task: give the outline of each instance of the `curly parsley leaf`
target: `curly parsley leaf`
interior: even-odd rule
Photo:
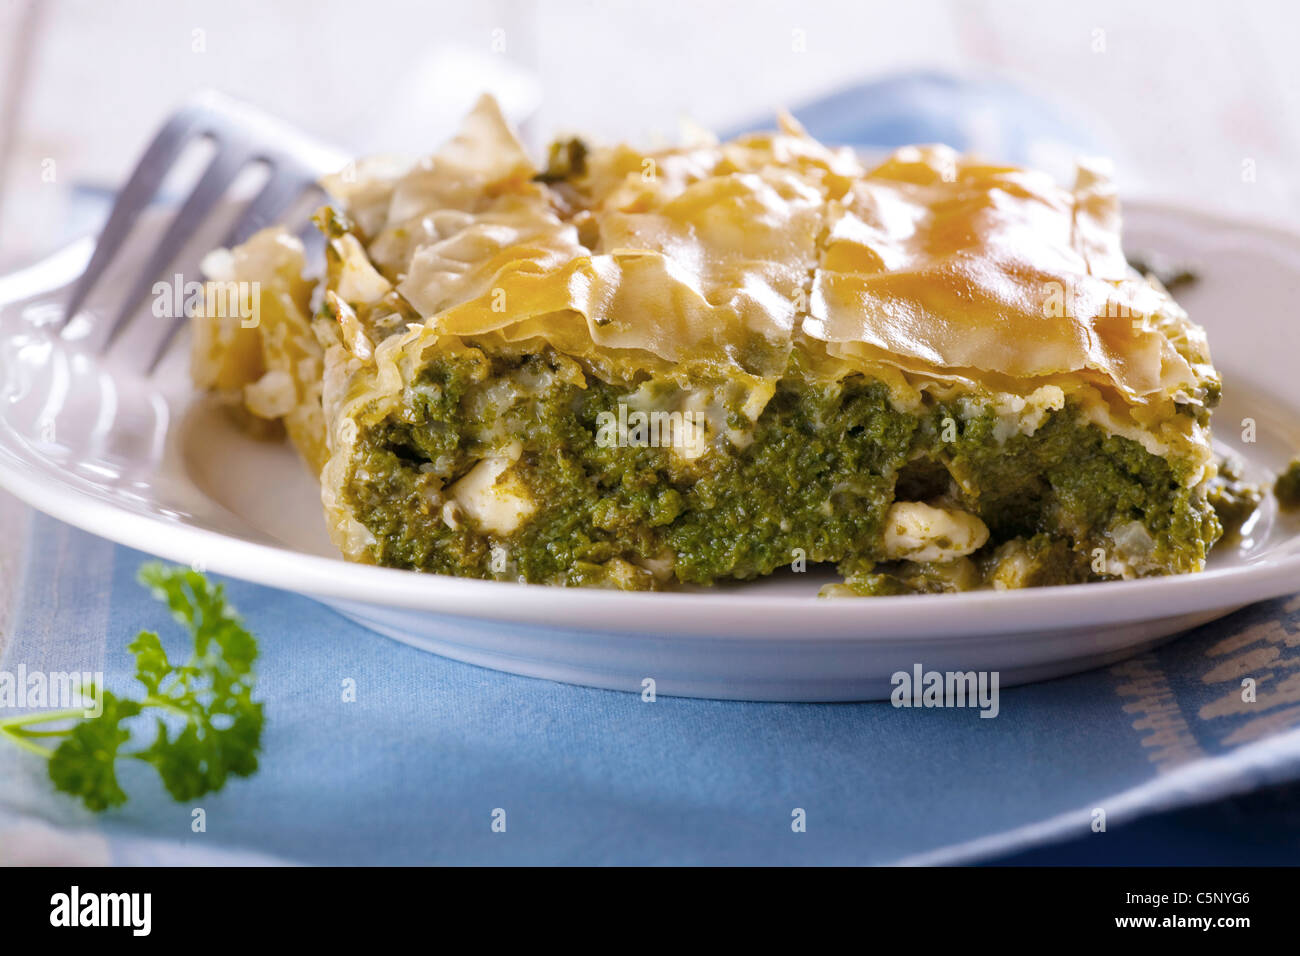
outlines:
[[[66,737],[50,755],[48,772],[56,788],[81,798],[89,810],[100,811],[123,804],[127,798],[117,779],[115,769],[120,749],[130,738],[129,731],[121,726],[123,721],[140,713],[140,706],[137,702],[120,700],[109,692],[103,691],[103,711],[99,717],[82,721],[70,728]]]
[[[142,631],[132,643],[128,645],[128,650],[136,656],[136,679],[145,686],[149,694],[158,693],[159,686],[171,669],[166,653],[157,635],[151,632]]]
[[[0,721],[0,734],[49,759],[49,773],[56,788],[81,798],[88,808],[99,811],[125,803],[126,795],[117,781],[117,761],[125,757],[140,760],[154,767],[172,798],[182,802],[222,789],[231,775],[245,777],[257,772],[264,716],[262,702],[252,700],[257,643],[225,600],[224,589],[194,570],[151,563],[141,568],[138,579],[168,606],[190,635],[193,650],[184,665],[173,664],[156,633],[142,631],[128,647],[136,659],[136,679],[146,691],[140,700],[124,699],[104,691],[102,712],[92,716],[76,711],[29,715]],[[154,738],[148,746],[124,751],[133,734],[123,723],[145,712],[154,716]],[[36,730],[33,725],[79,720],[64,730]],[[35,738],[62,737],[53,751],[36,745]]]

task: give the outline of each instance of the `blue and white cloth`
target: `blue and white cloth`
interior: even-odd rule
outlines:
[[[172,803],[150,768],[129,766],[122,778],[130,799],[124,808],[96,817],[51,788],[40,759],[12,747],[0,748],[0,861],[68,859],[125,864],[168,862],[647,864],[867,863],[976,861],[1069,836],[1101,840],[1140,815],[1300,777],[1300,597],[1264,603],[1207,626],[1140,658],[1075,677],[1002,691],[999,717],[981,720],[973,709],[895,709],[889,704],[759,704],[641,696],[505,675],[442,659],[370,633],[314,601],[228,579],[227,593],[261,643],[258,687],[267,715],[261,771],[191,805]],[[129,688],[134,664],[125,647],[140,629],[154,630],[179,650],[189,640],[134,578],[144,556],[43,517],[34,519],[17,627],[0,662],[0,670],[103,671],[108,688]],[[1257,679],[1256,703],[1241,701],[1242,675]],[[193,810],[202,807],[207,829],[192,832]],[[1107,832],[1093,832],[1101,810]],[[794,832],[799,809],[807,829]]]

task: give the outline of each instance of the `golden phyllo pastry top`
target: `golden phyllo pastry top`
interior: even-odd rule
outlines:
[[[1018,392],[1044,384],[1090,383],[1113,405],[1198,404],[1214,378],[1203,334],[1165,292],[1129,268],[1122,253],[1116,192],[1099,165],[1082,165],[1074,189],[1062,188],[1042,173],[978,162],[940,146],[908,147],[870,170],[850,151],[825,148],[784,117],[779,132],[642,153],[626,146],[589,149],[573,142],[555,152],[568,166],[545,174],[533,164],[490,98],[483,98],[451,144],[407,170],[376,162],[327,182],[365,238],[368,258],[434,332],[515,342],[535,339],[612,369],[650,369],[699,360],[730,362],[759,377],[779,373],[792,340],[804,339],[820,354],[867,371],[893,366],[913,377]]]

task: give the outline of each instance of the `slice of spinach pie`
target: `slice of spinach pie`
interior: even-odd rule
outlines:
[[[1206,493],[1216,473],[1208,420],[1220,388],[1204,334],[1160,285],[1131,268],[1121,252],[1117,196],[1101,165],[1082,165],[1070,190],[1038,172],[981,162],[938,146],[904,148],[876,167],[814,141],[786,117],[777,132],[651,151],[560,141],[537,167],[487,97],[448,145],[413,166],[375,159],[325,182],[333,200],[316,218],[327,239],[327,270],[319,283],[305,279],[301,243],[275,228],[208,259],[214,277],[260,283],[260,324],[212,316],[195,320],[195,383],[225,396],[252,424],[280,422],[319,477],[327,526],[347,559],[445,574],[551,584],[655,588],[757,578],[799,562],[835,564],[845,581],[830,593],[882,594],[1018,587],[1198,571],[1222,529]]]

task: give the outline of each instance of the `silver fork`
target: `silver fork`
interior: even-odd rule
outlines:
[[[200,94],[171,116],[153,139],[118,196],[84,273],[77,281],[64,310],[61,329],[74,317],[120,248],[143,209],[151,202],[172,165],[188,144],[205,138],[213,142],[215,154],[139,272],[117,310],[100,350],[105,351],[129,323],[167,267],[198,229],[243,169],[254,163],[265,163],[269,174],[266,182],[219,245],[228,247],[237,243],[296,204],[309,190],[318,190],[317,181],[322,175],[341,169],[349,159],[345,154],[316,140],[255,108],[212,91]],[[171,321],[163,331],[147,370],[152,372],[187,319],[183,315]]]

